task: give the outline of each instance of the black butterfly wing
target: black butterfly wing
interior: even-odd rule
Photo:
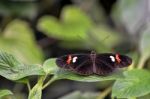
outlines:
[[[132,64],[132,59],[130,57],[123,55],[121,55],[119,56],[121,60],[119,64],[116,64],[116,67],[123,68],[123,67],[127,67]]]
[[[68,58],[68,55],[60,57],[56,59],[56,64],[61,68],[66,69],[72,71],[81,75],[88,75],[93,74],[93,63],[92,62],[89,54],[71,54],[72,59],[75,57],[77,57],[76,61],[74,63],[72,60],[70,64],[67,64],[66,62]]]
[[[119,55],[119,57],[121,60],[118,64],[117,60],[114,58],[116,58],[116,54],[109,53],[105,53],[103,54],[98,54],[96,57],[95,63],[96,65],[96,69],[95,73],[99,75],[106,75],[111,73],[117,69],[115,68],[120,68],[129,66],[132,62],[132,60],[128,57],[123,55]]]
[[[98,54],[96,57],[95,63],[96,67],[96,71],[95,74],[102,75],[106,75],[111,73],[112,71],[113,73],[114,68],[114,64],[110,61],[108,57],[110,57],[106,54]]]

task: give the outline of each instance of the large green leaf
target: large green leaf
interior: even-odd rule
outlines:
[[[116,81],[113,87],[112,91],[112,95],[113,97],[124,98],[137,97],[145,95],[149,93],[150,93],[150,72],[145,70],[139,69],[135,69],[128,71],[124,72],[125,78],[126,79],[121,79]]]
[[[95,26],[91,28],[87,34],[88,38],[87,36],[87,39],[86,39],[79,37],[77,37],[81,40],[75,41],[70,41],[64,40],[66,41],[62,41],[59,43],[62,47],[63,46],[70,48],[81,48],[79,49],[84,48],[84,49],[87,48],[85,49],[93,48],[98,52],[108,52],[112,50],[112,46],[113,48],[117,43],[121,41],[122,37],[121,39],[121,35],[120,35],[114,31],[110,28],[105,25],[95,25]]]
[[[92,32],[90,37],[93,36],[94,36],[97,41],[98,39],[98,42],[100,42],[106,46],[109,47],[111,47],[115,45],[120,41],[121,37],[121,35],[120,35],[116,32],[110,28],[104,25],[100,25],[96,26],[96,27],[92,29]]]
[[[109,51],[107,52],[111,51],[113,46],[115,46],[119,41],[120,43],[121,37],[121,36],[111,29],[104,25],[99,25],[95,26],[94,28],[92,28],[90,33],[89,34],[89,40],[87,42],[92,44],[97,51],[100,52],[105,52]]]
[[[108,49],[112,47],[117,42],[119,42],[119,35],[118,35],[113,31],[109,28],[105,26],[99,25],[97,27],[97,23],[95,26],[90,18],[78,8],[73,6],[68,6],[64,8],[61,14],[61,19],[59,20],[54,17],[50,16],[47,16],[43,17],[39,20],[38,27],[38,28],[49,36],[62,40],[59,44],[66,47],[73,48],[82,48],[86,49],[93,48],[100,52],[101,50],[106,51]],[[106,37],[110,37],[104,41],[103,41]]]
[[[81,40],[81,38],[85,39],[87,36],[87,34],[86,34],[91,26],[92,23],[89,17],[88,17],[78,8],[74,6],[68,6],[64,8],[61,14],[61,19],[60,21],[54,17],[50,16],[45,16],[40,19],[38,24],[38,28],[49,36],[63,40],[67,40],[71,41],[76,40],[74,41]]]
[[[20,20],[16,20],[8,24],[4,31],[3,32],[0,36],[0,50],[11,53],[17,57],[21,59],[20,60],[26,63],[41,63],[43,60],[43,55],[41,51],[37,45],[36,44],[35,39],[33,33],[30,28],[29,26],[30,25],[25,22]]]
[[[124,76],[123,77],[122,72],[117,72],[110,74],[112,75],[104,76],[100,76],[96,75],[86,76],[79,75],[75,73],[71,72],[67,70],[65,70],[58,68],[55,62],[55,59],[49,59],[44,63],[43,68],[45,68],[46,72],[49,72],[49,74],[53,74],[54,75],[54,79],[66,79],[78,81],[89,82],[93,82],[100,81],[109,80],[122,79]]]
[[[38,65],[26,65],[22,63],[21,63],[17,60],[16,59],[16,58],[9,54],[2,52],[0,54],[0,75],[10,80],[18,80],[25,77],[33,75],[44,75],[45,73],[42,67]]]
[[[138,99],[149,99],[150,97],[150,93],[149,94],[136,98]]]
[[[9,90],[0,90],[0,99],[1,99],[5,96],[14,94]]]

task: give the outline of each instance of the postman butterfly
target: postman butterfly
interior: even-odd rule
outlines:
[[[56,59],[56,63],[58,66],[59,67],[76,73],[82,75],[90,75],[94,74],[99,75],[107,75],[111,73],[119,68],[127,67],[127,66],[131,65],[132,61],[133,60],[129,57],[124,55],[109,53],[96,54],[96,52],[92,51],[91,54],[71,54],[59,57]]]

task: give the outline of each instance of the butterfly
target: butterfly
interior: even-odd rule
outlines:
[[[128,66],[132,64],[132,59],[129,57],[124,55],[109,53],[96,54],[95,52],[91,52],[91,54],[72,54],[66,55],[59,57],[56,59],[56,63],[58,66],[59,67],[76,73],[82,75],[90,75],[94,74],[99,75],[107,75],[111,73],[119,68],[127,67]]]

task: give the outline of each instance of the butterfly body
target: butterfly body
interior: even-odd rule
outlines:
[[[64,69],[69,70],[81,75],[89,75],[93,74],[102,75],[106,75],[111,73],[117,69],[118,68],[126,67],[130,65],[132,62],[131,58],[128,57],[128,56],[116,54],[109,53],[97,54],[95,52],[91,52],[91,54],[73,54],[62,56],[56,59],[56,63],[58,66],[59,67]]]

